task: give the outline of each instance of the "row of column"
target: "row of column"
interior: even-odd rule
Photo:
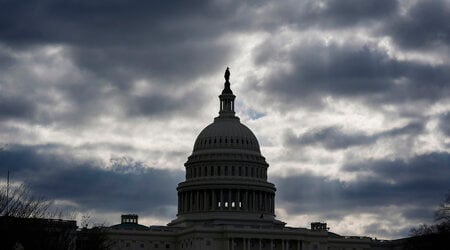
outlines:
[[[230,238],[227,243],[228,247],[225,249],[232,250],[302,250],[304,249],[303,245],[303,241],[299,240],[271,239],[259,239],[237,238]]]
[[[274,195],[275,194],[263,191],[242,189],[213,189],[209,190],[201,190],[179,191],[178,196],[178,213],[205,211],[237,210],[242,211],[265,212],[274,213]]]
[[[267,178],[267,171],[264,167],[248,166],[191,166],[186,169],[186,179],[196,178],[201,177],[227,176],[234,176],[247,177],[258,178],[266,180]]]

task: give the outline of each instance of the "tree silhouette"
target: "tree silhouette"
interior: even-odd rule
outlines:
[[[430,249],[437,250],[445,250],[449,249],[450,243],[450,191],[446,196],[444,200],[439,206],[434,215],[436,224],[430,225],[423,224],[416,228],[411,228],[411,236],[406,243],[405,248],[409,250],[426,250]]]
[[[13,187],[8,190],[7,191],[8,187],[4,185],[0,187],[0,216],[8,216],[22,218],[36,218],[53,217],[56,213],[50,211],[51,201],[46,200],[42,197],[34,195],[30,188],[25,185],[24,183],[19,186]]]

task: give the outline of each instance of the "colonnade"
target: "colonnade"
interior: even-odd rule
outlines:
[[[265,191],[242,189],[206,189],[202,190],[197,190],[179,191],[178,196],[178,213],[218,211],[228,211],[232,210],[256,212],[261,212],[274,213],[274,193]]]
[[[227,249],[230,250],[304,250],[304,245],[303,247],[304,242],[300,240],[276,239],[262,239],[240,238],[229,238],[227,244],[228,245]]]

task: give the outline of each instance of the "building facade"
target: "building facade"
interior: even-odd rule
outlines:
[[[311,229],[286,227],[284,222],[277,220],[275,214],[275,185],[267,181],[267,172],[269,165],[261,153],[257,138],[249,128],[242,124],[235,114],[235,97],[230,86],[230,71],[226,68],[224,88],[219,97],[219,115],[197,136],[192,153],[185,164],[186,172],[186,179],[178,185],[178,216],[166,226],[152,226],[148,227],[138,224],[137,215],[126,215],[122,219],[122,223],[109,228],[107,232],[114,249],[153,249],[190,250],[194,249],[217,250],[341,250],[398,249],[395,244],[374,240],[368,237],[345,237],[329,232],[325,223],[312,223]]]

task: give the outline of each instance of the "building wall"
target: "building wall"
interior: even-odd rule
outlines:
[[[285,228],[277,229],[261,229],[245,227],[235,227],[231,226],[221,227],[198,227],[180,229],[176,231],[157,232],[150,230],[146,231],[124,230],[113,230],[109,232],[109,238],[113,245],[113,250],[160,250],[164,249],[175,250],[195,250],[199,249],[204,250],[362,250],[377,249],[384,250],[391,249],[391,245],[382,244],[367,237],[330,237],[327,231],[321,231],[317,232],[310,230],[301,228],[297,229],[289,229]]]

